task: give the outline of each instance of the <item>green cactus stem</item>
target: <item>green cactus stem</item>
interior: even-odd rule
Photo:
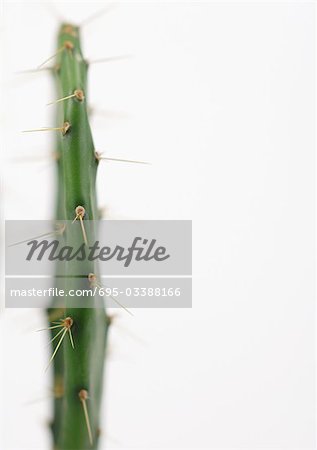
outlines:
[[[105,354],[109,320],[106,315],[103,305],[104,301],[101,296],[87,297],[87,308],[76,308],[76,298],[67,297],[65,310],[57,308],[56,298],[48,312],[49,323],[59,321],[65,327],[60,330],[71,331],[74,345],[66,335],[62,342],[56,338],[52,343],[52,353],[56,352],[53,361],[54,390],[55,396],[52,429],[55,450],[85,450],[98,448],[100,424],[100,410],[102,395]],[[88,65],[83,57],[80,44],[80,31],[78,27],[64,23],[59,30],[57,50],[54,71],[58,92],[57,111],[57,125],[60,129],[57,140],[57,165],[58,181],[56,218],[59,220],[76,221],[72,227],[66,229],[63,238],[66,244],[78,247],[87,239],[94,241],[93,229],[89,229],[88,221],[98,219],[96,192],[96,175],[99,161],[96,155],[88,118],[87,98],[87,79]],[[70,264],[65,265],[64,277],[57,279],[57,287],[63,286],[66,292],[70,289],[89,289],[98,270],[96,263],[86,261],[74,268],[80,271],[82,277],[72,278],[68,275],[75,270]],[[52,337],[57,336],[55,327],[52,331]],[[87,229],[87,235],[83,236],[83,229]]]

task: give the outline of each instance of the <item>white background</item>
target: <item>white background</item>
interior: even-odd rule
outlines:
[[[189,310],[135,310],[133,318],[120,311],[112,331],[107,368],[102,441],[108,447],[160,448],[315,449],[314,245],[314,3],[298,2],[219,2],[185,2],[137,3],[123,3],[83,28],[84,51],[88,59],[128,54],[134,58],[90,67],[90,102],[96,111],[92,121],[96,149],[110,156],[152,161],[151,167],[102,162],[98,182],[99,201],[110,218],[193,219],[193,261],[194,281],[193,308]],[[54,52],[58,14],[78,23],[105,5],[101,3],[7,3],[3,5],[2,25],[3,75],[2,147],[6,166],[2,174],[4,202],[3,219],[44,219],[52,217],[55,191],[51,133],[22,134],[20,130],[54,125],[53,109],[44,105],[55,97],[52,83],[47,73],[16,75],[16,71],[34,68]],[[47,335],[33,331],[47,324],[39,311],[17,310],[2,313],[2,442],[3,450],[49,449],[50,381],[44,370],[48,358]],[[100,114],[102,109],[114,113]]]

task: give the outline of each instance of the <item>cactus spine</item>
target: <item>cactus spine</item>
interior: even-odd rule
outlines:
[[[54,355],[53,365],[55,398],[54,403],[54,416],[52,427],[54,450],[76,450],[97,449],[98,445],[100,406],[102,396],[104,363],[109,320],[106,315],[102,297],[86,297],[87,308],[77,308],[73,298],[68,296],[66,302],[66,310],[56,308],[56,299],[48,313],[50,328],[53,321],[60,320],[66,332],[71,330],[74,344],[67,337],[60,342],[57,338],[52,343],[52,351]],[[57,103],[57,125],[60,129],[57,140],[57,167],[58,173],[57,220],[78,221],[63,234],[66,245],[72,245],[77,248],[83,243],[83,239],[94,240],[93,230],[89,229],[87,220],[98,220],[98,215],[95,184],[98,164],[89,124],[87,108],[87,77],[88,65],[83,57],[80,44],[79,27],[64,23],[59,30],[55,69],[55,75],[59,99],[64,99]],[[99,271],[95,262],[85,262],[75,268],[81,272],[82,278],[71,278],[70,274],[74,267],[65,264],[65,277],[57,279],[57,284],[64,287],[66,293],[70,289],[86,289],[91,287],[91,281]],[[83,226],[86,226],[87,236],[83,236]],[[56,337],[56,329],[52,329],[52,337]]]

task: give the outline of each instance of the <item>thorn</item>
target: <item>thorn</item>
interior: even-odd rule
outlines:
[[[101,156],[102,154],[103,153],[95,152],[95,156],[98,161],[103,160],[113,161],[118,162],[123,162],[139,164],[147,165],[151,165],[151,163],[147,162],[134,160],[130,160],[118,158],[105,157]]]
[[[70,41],[65,41],[62,47],[59,48],[53,55],[46,59],[43,63],[38,66],[38,69],[41,69],[43,65],[47,64],[46,63],[54,58],[60,53],[66,49],[67,50],[73,50],[74,46],[72,42]]]
[[[76,207],[75,211],[76,215],[74,220],[71,222],[74,223],[78,218],[80,221],[80,223],[82,231],[85,244],[88,246],[88,242],[86,233],[83,221],[83,219],[85,215],[85,209],[84,207],[79,205],[79,206]]]
[[[73,319],[70,317],[68,317],[63,320],[64,326],[67,330],[69,334],[70,342],[72,346],[73,350],[75,348],[74,343],[73,337],[72,335],[71,328],[73,324]]]
[[[31,73],[44,72],[49,70],[53,70],[56,68],[53,66],[48,66],[50,67],[46,67],[34,69],[30,69],[18,71],[14,72],[14,73],[18,75],[23,74]]]
[[[90,282],[90,287],[97,287],[103,289],[107,288],[111,289],[108,286],[104,285],[97,281],[97,278],[95,274],[93,273],[89,273],[88,278],[89,284]],[[106,297],[108,297],[109,296],[116,304],[122,308],[129,314],[132,316],[133,316],[132,312],[111,295],[105,293]]]
[[[29,241],[43,237],[55,235],[62,235],[66,228],[66,225],[61,223],[57,223],[56,226],[56,230],[52,232],[44,233],[35,237],[23,240],[9,245],[8,247],[11,247],[22,244],[23,243],[29,242]]]
[[[75,97],[80,102],[84,100],[84,94],[82,90],[78,89],[76,89],[73,94],[70,95],[59,99],[49,103],[47,103],[47,106],[55,104]]]
[[[65,46],[63,45],[61,48],[56,51],[53,55],[48,58],[42,63],[38,66],[38,70],[42,68],[43,64],[44,65],[58,55],[58,54],[64,50],[65,50]]]
[[[69,335],[71,344],[73,349],[75,348],[74,342],[72,334],[71,329],[69,329]]]
[[[45,372],[46,372],[54,358],[67,332],[67,331],[66,327],[63,331],[63,333],[53,353],[51,357],[47,366],[46,365]]]
[[[56,325],[49,327],[36,330],[36,332],[45,331],[51,330],[63,327],[63,325],[61,324],[57,325]],[[55,321],[54,323],[56,323]]]
[[[123,55],[119,56],[107,57],[94,60],[88,60],[87,63],[88,64],[90,65],[102,63],[113,62],[122,60],[129,59],[133,58],[133,55]]]
[[[64,319],[60,319],[60,324],[47,328],[47,330],[50,330],[58,328],[62,328],[53,338],[50,342],[53,342],[57,337],[61,335],[61,336],[50,359],[48,364],[45,369],[46,372],[58,351],[61,345],[66,334],[67,333],[69,333],[71,344],[74,349],[74,345],[73,338],[71,335],[71,328],[73,324],[73,320],[71,317],[67,317]]]
[[[48,342],[51,343],[60,335],[60,334],[64,332],[64,328],[63,325],[58,326],[62,329]],[[55,328],[57,328],[56,326]],[[52,329],[51,327],[50,329]]]
[[[102,9],[97,11],[85,19],[81,22],[80,27],[83,27],[90,23],[99,18],[110,11],[116,6],[115,3],[111,3]]]
[[[64,129],[61,127],[42,127],[42,128],[26,130],[21,131],[24,133],[34,132],[45,131],[61,131]]]
[[[70,128],[72,126],[68,123],[70,122],[65,122],[62,127],[44,127],[36,129],[24,130],[21,132],[26,133],[34,132],[49,131],[61,131],[64,136]]]
[[[84,413],[85,419],[86,424],[89,437],[90,444],[92,447],[93,443],[93,438],[90,423],[89,416],[88,412],[87,405],[88,393],[86,390],[82,389],[79,393],[79,398],[83,406]]]

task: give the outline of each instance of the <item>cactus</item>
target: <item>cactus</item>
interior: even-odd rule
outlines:
[[[105,312],[102,297],[87,297],[90,308],[76,308],[76,300],[68,296],[65,310],[57,307],[56,298],[48,312],[49,327],[52,338],[52,359],[54,382],[54,417],[51,425],[55,450],[76,450],[97,449],[99,432],[100,408],[103,386],[103,376],[107,336],[110,321]],[[54,73],[58,91],[57,110],[57,164],[58,180],[56,216],[58,220],[77,221],[71,228],[63,233],[66,245],[78,246],[88,239],[94,240],[93,230],[89,229],[87,220],[98,220],[98,214],[95,184],[99,158],[95,151],[88,118],[87,101],[87,78],[88,64],[83,57],[80,44],[80,32],[79,27],[64,23],[59,29],[57,51],[55,57]],[[88,289],[96,279],[98,272],[95,262],[85,262],[76,268],[81,270],[81,278],[69,278],[69,265],[65,266],[64,278],[57,278],[56,284],[66,289]]]

